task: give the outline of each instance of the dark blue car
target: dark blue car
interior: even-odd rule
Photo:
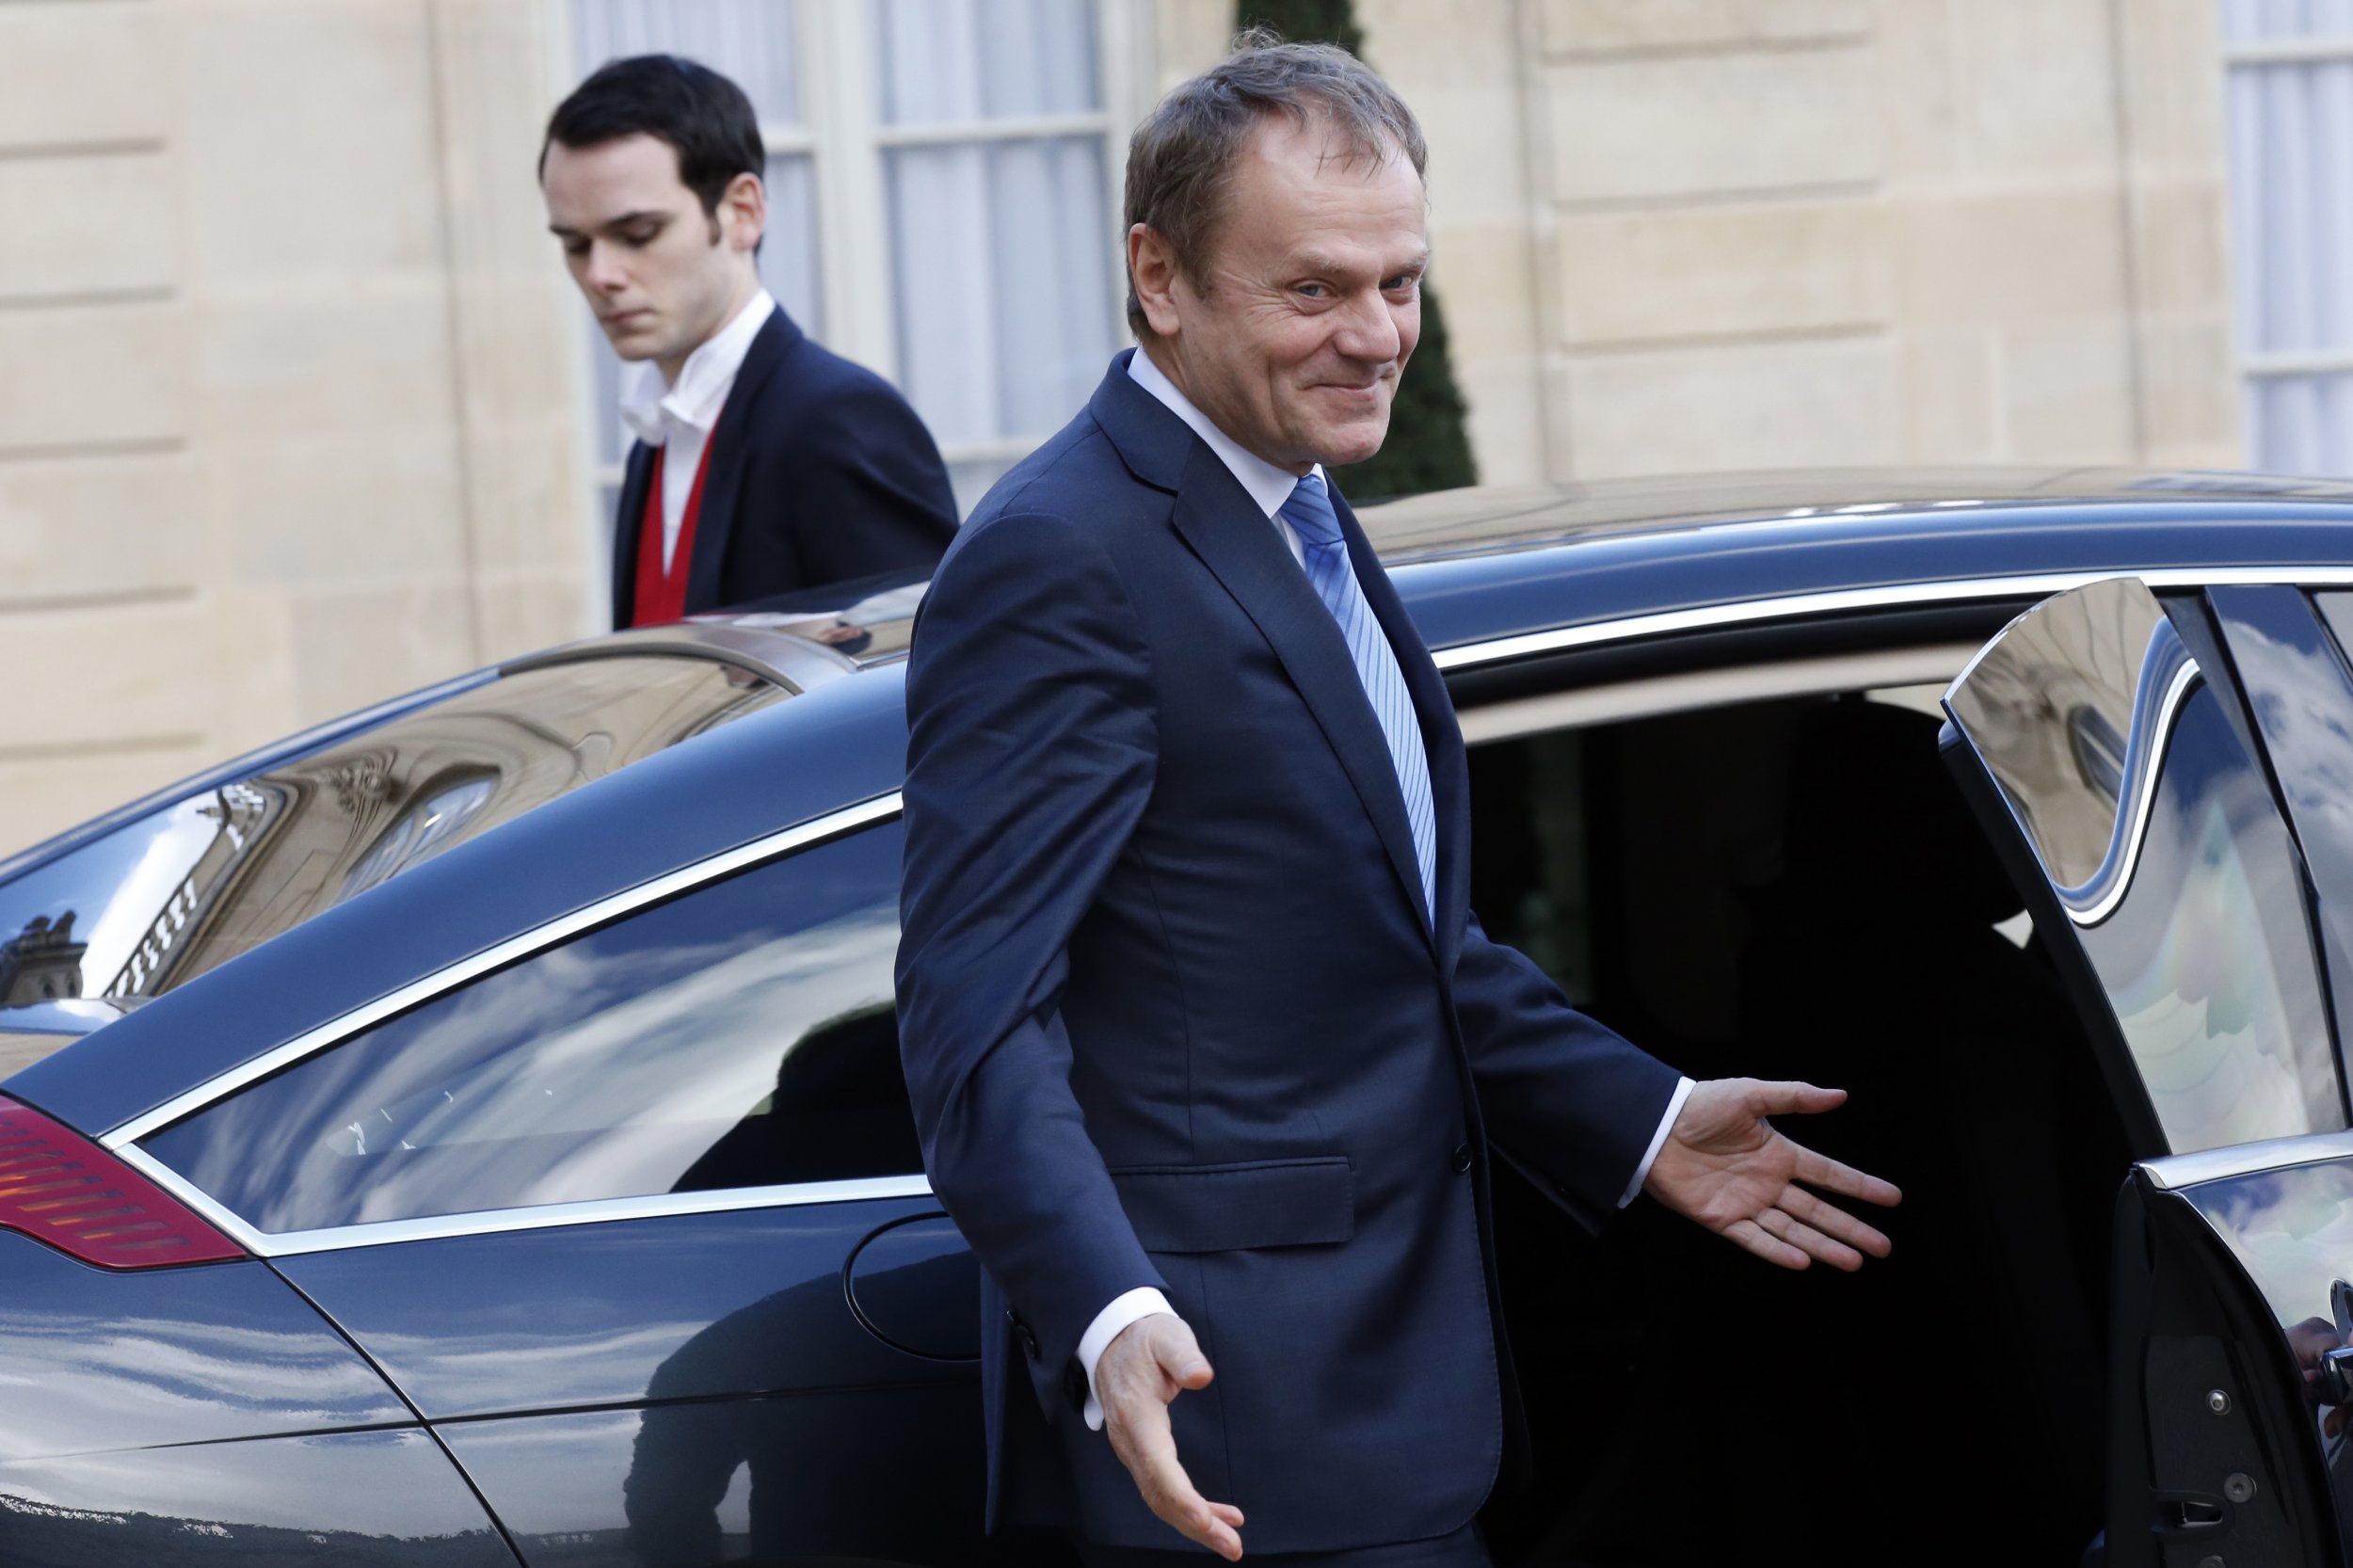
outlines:
[[[1857,1276],[1769,1271],[1643,1204],[1589,1238],[1497,1152],[1498,1253],[1528,1426],[1486,1523],[1500,1563],[2345,1563],[2353,1535],[2353,1159],[2344,1049],[2353,1028],[2353,488],[2227,476],[2082,472],[1807,475],[1460,492],[1369,509],[1365,520],[1450,684],[1471,748],[1480,915],[1588,1009],[1691,1074],[1806,1077],[1853,1091],[1818,1144],[1902,1185],[1894,1258]],[[975,1268],[922,1176],[896,1057],[892,1004],[905,644],[918,586],[603,637],[478,673],[308,733],[91,823],[0,868],[0,1564],[952,1564],[1058,1560],[1058,1542],[982,1538]]]

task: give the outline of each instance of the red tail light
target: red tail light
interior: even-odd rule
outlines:
[[[236,1258],[246,1253],[190,1209],[110,1152],[38,1112],[0,1095],[0,1228],[26,1235],[87,1262],[110,1269],[135,1269]]]

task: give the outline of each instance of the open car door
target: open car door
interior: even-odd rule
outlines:
[[[2353,1422],[2353,1167],[2333,999],[2353,999],[2335,926],[2353,906],[2353,887],[2333,888],[2353,840],[2331,813],[2353,814],[2353,685],[2320,609],[2294,588],[2219,589],[2161,600],[2138,581],[2120,578],[2057,596],[2020,617],[1984,648],[1945,695],[1945,753],[2027,899],[2039,936],[2082,1009],[2137,1157],[2117,1207],[2109,1315],[2106,1531],[2090,1562],[2211,1568],[2347,1562],[2353,1475],[2339,1420]]]

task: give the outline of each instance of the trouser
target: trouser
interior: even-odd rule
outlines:
[[[1261,1554],[1248,1551],[1248,1528],[1243,1531],[1246,1568],[1491,1568],[1491,1560],[1475,1523],[1444,1537],[1332,1552]],[[1076,1543],[1084,1568],[1204,1568],[1224,1561],[1208,1551],[1111,1547],[1081,1541]]]

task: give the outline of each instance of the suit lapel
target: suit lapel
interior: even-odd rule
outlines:
[[[613,617],[616,630],[627,628],[634,607],[634,579],[644,514],[651,473],[654,449],[637,440],[628,453],[615,517],[613,579]]]
[[[1179,483],[1171,521],[1197,555],[1250,617],[1280,660],[1348,776],[1417,916],[1425,909],[1418,868],[1393,759],[1339,628],[1269,520],[1208,445],[1194,440]]]
[[[1442,971],[1450,974],[1458,958],[1468,908],[1470,831],[1467,772],[1461,732],[1449,692],[1413,621],[1348,504],[1334,488],[1332,495],[1360,585],[1397,658],[1414,701],[1431,774],[1436,838],[1434,899],[1438,952]]]
[[[737,523],[748,450],[747,437],[761,392],[789,350],[803,335],[780,305],[761,327],[746,351],[714,427],[688,573],[684,605],[691,615],[724,605],[722,574],[728,544]]]

